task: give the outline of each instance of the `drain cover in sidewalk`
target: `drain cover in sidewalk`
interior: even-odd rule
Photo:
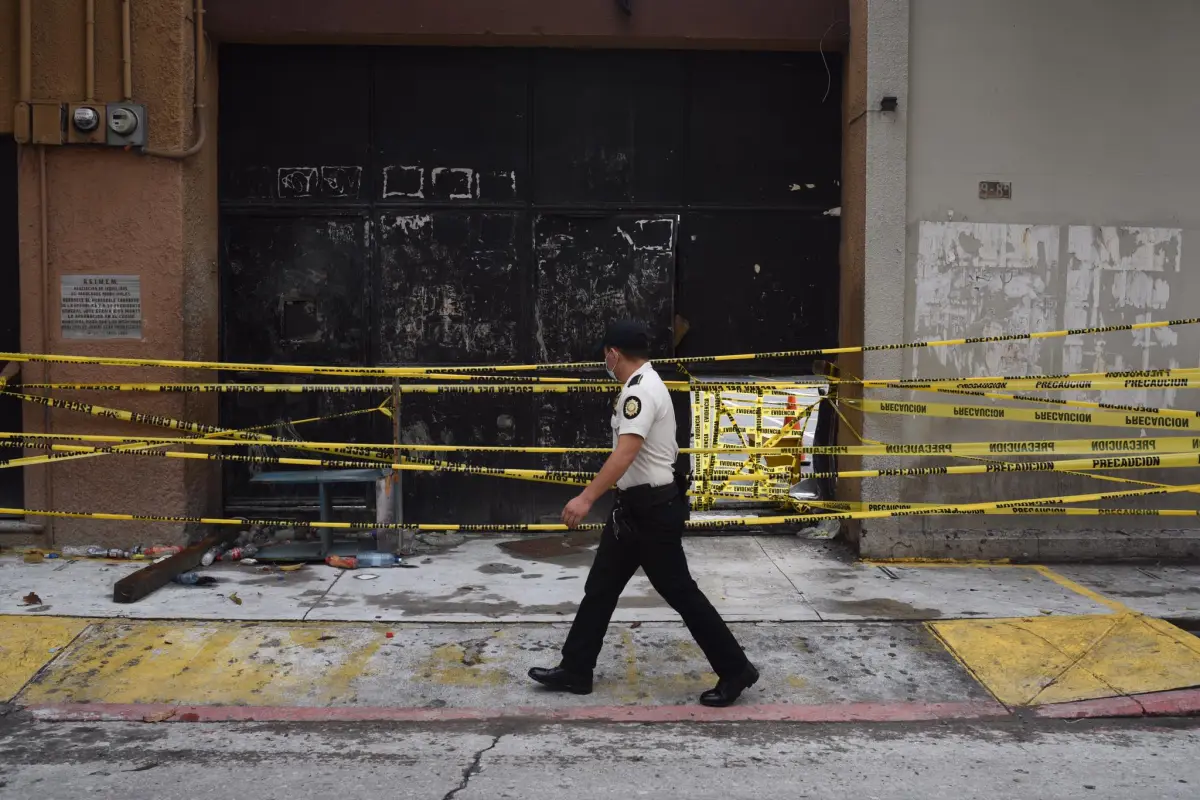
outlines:
[[[1012,706],[1038,705],[1162,691],[1200,686],[1200,639],[1167,622],[1142,615],[1124,613],[1115,615],[932,622],[928,625],[959,660],[1002,702]]]

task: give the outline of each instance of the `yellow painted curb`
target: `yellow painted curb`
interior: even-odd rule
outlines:
[[[366,671],[367,664],[385,639],[382,626],[298,623],[105,621],[88,630],[72,648],[28,685],[20,695],[22,704],[77,703],[174,703],[204,705],[336,705],[353,699],[352,682]]]
[[[85,619],[49,617],[0,616],[0,703],[9,701],[45,666],[79,635],[92,621]]]
[[[1179,689],[1200,685],[1200,639],[1164,621],[1132,613],[1108,615],[985,620],[958,620],[927,623],[930,629],[954,655],[999,701],[1012,706],[1039,705]]]

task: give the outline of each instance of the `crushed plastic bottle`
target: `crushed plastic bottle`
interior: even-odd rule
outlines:
[[[402,563],[402,559],[391,553],[381,552],[364,552],[357,555],[356,559],[357,567],[362,568],[388,568],[397,566]]]
[[[235,547],[227,550],[218,557],[223,561],[238,561],[247,558],[251,558],[257,554],[258,548],[252,545],[248,545],[243,547]]]
[[[155,545],[141,550],[141,554],[147,558],[152,559],[165,555],[175,555],[183,551],[183,547],[174,545]]]
[[[196,572],[187,572],[175,576],[172,580],[176,583],[184,585],[191,585],[202,586],[213,585],[217,583],[217,579],[211,576],[206,576]]]
[[[89,546],[65,546],[61,551],[63,556],[70,558],[77,558],[81,557],[92,558],[127,559],[132,557],[132,552],[115,548],[109,549],[94,545]]]
[[[106,549],[95,545],[89,546],[78,546],[73,545],[63,547],[61,550],[62,555],[66,557],[84,557],[93,558],[102,557],[107,553]]]

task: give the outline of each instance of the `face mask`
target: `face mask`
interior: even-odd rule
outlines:
[[[608,352],[605,355],[605,369],[610,378],[614,381],[619,381],[614,371],[616,364],[615,359],[610,366]]]

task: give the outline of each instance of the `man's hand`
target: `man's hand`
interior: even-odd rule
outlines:
[[[563,522],[568,528],[573,529],[577,528],[590,511],[594,502],[582,493],[569,502],[564,508],[561,518]]]
[[[570,501],[564,508],[561,519],[571,530],[579,526],[590,511],[595,501],[610,489],[621,478],[632,463],[645,441],[640,435],[630,434],[623,434],[619,436],[616,448],[609,456],[601,469],[579,496]]]

